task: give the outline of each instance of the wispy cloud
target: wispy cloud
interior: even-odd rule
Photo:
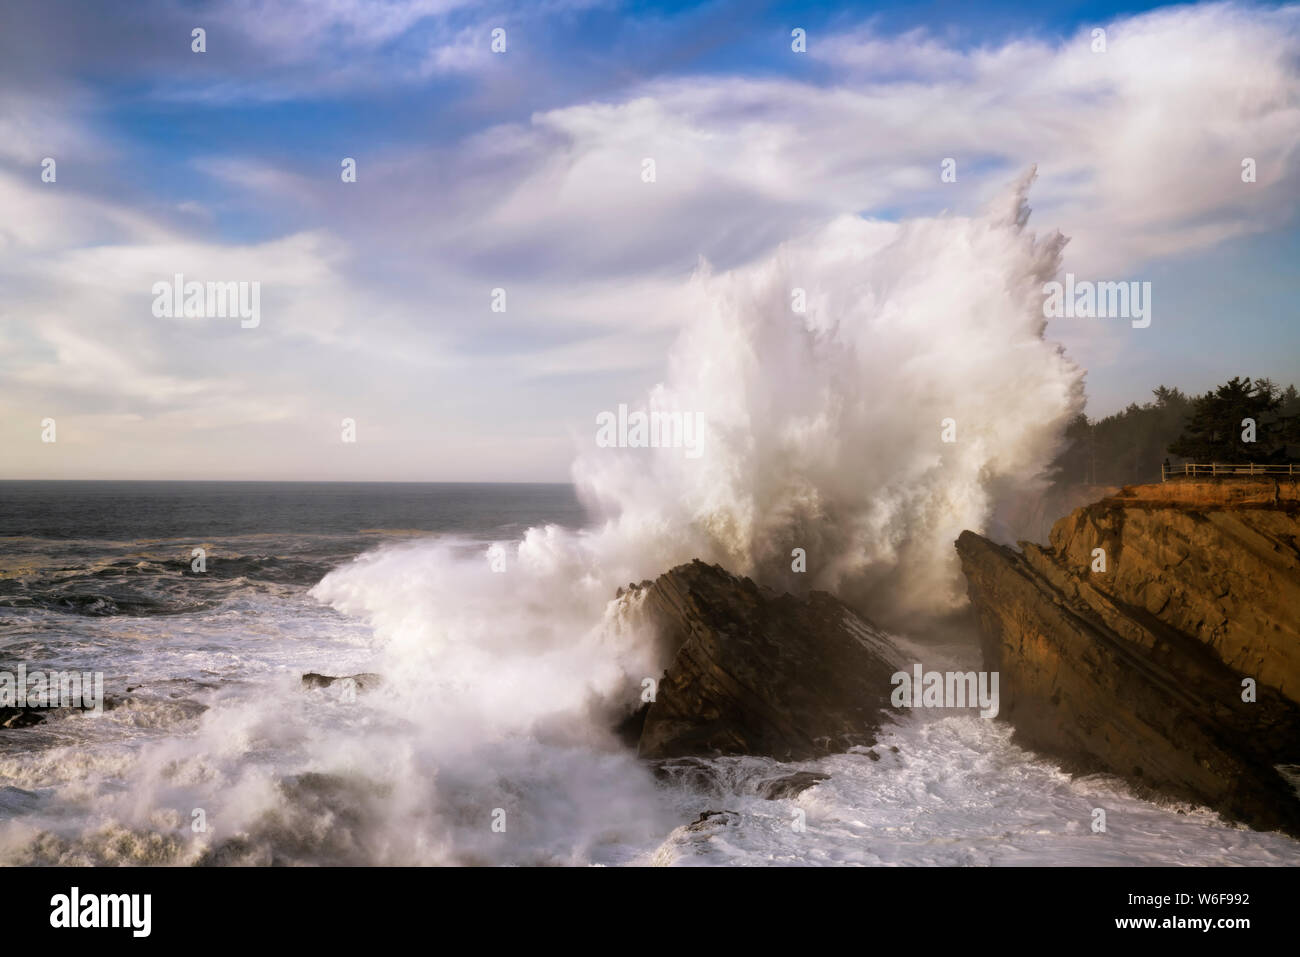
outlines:
[[[391,434],[438,435],[437,441],[379,446],[348,475],[449,477],[444,465],[525,424],[538,438],[493,456],[502,471],[456,477],[563,477],[570,457],[572,423],[657,381],[672,334],[693,321],[682,289],[701,258],[722,269],[750,262],[846,213],[882,218],[974,210],[1031,163],[1041,173],[1032,195],[1036,225],[1070,235],[1066,261],[1075,273],[1117,277],[1293,223],[1300,191],[1300,9],[1215,5],[1167,9],[1107,22],[1107,51],[1093,53],[1087,28],[1055,41],[1015,36],[969,48],[919,29],[886,36],[870,25],[811,38],[806,61],[790,52],[791,69],[666,71],[608,92],[528,112],[466,110],[482,90],[460,89],[446,114],[423,114],[435,79],[484,71],[536,86],[570,17],[563,7],[486,9],[445,2],[243,3],[208,9],[171,4],[151,9],[115,57],[110,49],[122,24],[106,24],[100,49],[83,22],[60,33],[47,14],[31,13],[32,45],[60,51],[47,91],[27,90],[26,56],[0,68],[18,81],[0,99],[0,375],[0,434],[15,474],[41,474],[46,464],[29,440],[43,414],[103,415],[64,467],[86,473],[114,460],[124,422],[150,423],[182,444],[188,415],[205,470],[236,454],[252,475],[312,462],[344,408],[359,408]],[[266,319],[258,329],[157,320],[149,313],[150,285],[179,271],[198,279],[261,281]],[[300,102],[313,144],[297,149],[263,110],[268,101]],[[1113,352],[1113,344],[1066,331],[1068,345],[1084,366]],[[178,115],[159,99],[186,101],[179,119],[210,121],[211,135],[173,139]],[[188,53],[188,28],[208,23],[209,60]],[[490,26],[499,20],[512,32],[505,58],[488,51]],[[58,154],[59,182],[41,183],[39,158]],[[380,137],[355,134],[381,100]],[[340,181],[342,156],[358,160],[357,183]],[[87,81],[121,67],[121,90]],[[956,159],[957,183],[940,182],[940,162]],[[1256,159],[1257,182],[1241,182],[1243,157]],[[505,289],[509,311],[492,312],[491,295]],[[393,84],[409,85],[416,98],[391,100]]]

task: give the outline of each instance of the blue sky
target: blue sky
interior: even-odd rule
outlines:
[[[89,4],[8,2],[0,43],[0,335],[0,477],[563,480],[596,412],[645,394],[664,378],[671,347],[686,323],[678,297],[703,258],[714,270],[746,269],[843,214],[888,220],[976,214],[1035,162],[1031,227],[1070,236],[1064,267],[1082,277],[1153,282],[1155,321],[1141,335],[1121,324],[1051,325],[1047,331],[1086,372],[1090,414],[1113,412],[1164,382],[1197,392],[1237,374],[1300,382],[1295,279],[1300,17],[1295,6],[1048,3],[747,4],[461,3],[456,0]],[[231,323],[163,327],[148,314],[152,281],[176,272],[263,283],[265,324],[253,331]],[[364,451],[343,453],[333,444],[342,416],[361,422]],[[660,177],[650,193],[636,177],[641,157],[655,155]],[[941,184],[937,164],[956,155],[959,181]],[[510,293],[506,314],[484,308],[495,287]],[[58,447],[39,441],[45,417],[59,421]],[[341,157],[358,160],[357,183],[339,182]],[[1256,157],[1259,181],[1242,184],[1239,162]],[[1108,30],[1105,54],[1088,49],[1095,27]],[[57,159],[57,182],[40,182],[43,158]],[[207,52],[191,52],[190,30],[207,30]],[[807,30],[807,53],[791,51],[791,29]],[[506,53],[489,49],[495,27],[506,29]]]

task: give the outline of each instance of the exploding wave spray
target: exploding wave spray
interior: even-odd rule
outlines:
[[[1026,227],[1028,175],[986,215],[880,223],[845,216],[753,267],[718,276],[701,266],[689,287],[689,318],[649,409],[700,413],[707,424],[702,455],[688,458],[680,449],[587,449],[575,464],[575,482],[599,522],[582,532],[536,527],[508,547],[504,573],[492,571],[483,543],[446,538],[380,549],[328,574],[311,594],[370,630],[368,653],[348,662],[386,675],[384,690],[348,705],[326,695],[304,696],[285,675],[273,689],[218,697],[190,737],[172,739],[129,760],[130,790],[93,796],[105,838],[42,852],[9,834],[8,858],[101,860],[119,833],[159,832],[156,808],[202,806],[222,827],[211,836],[184,835],[147,853],[176,861],[400,863],[465,862],[567,863],[630,860],[681,821],[682,810],[608,732],[611,715],[634,699],[642,677],[659,674],[667,662],[639,623],[633,598],[612,602],[615,588],[699,556],[781,587],[826,587],[895,622],[912,616],[913,628],[959,604],[961,591],[952,542],[963,528],[983,530],[999,497],[1031,491],[1082,399],[1082,372],[1042,337],[1041,285],[1059,269],[1063,237],[1036,238]],[[808,553],[808,575],[790,576],[790,553],[797,546]],[[955,419],[956,442],[941,442],[941,422]],[[506,835],[490,829],[496,809],[505,810]],[[806,291],[806,313],[791,309],[794,289]]]
[[[671,358],[668,382],[651,396],[651,408],[701,411],[709,427],[701,457],[588,452],[574,469],[583,498],[609,520],[603,534],[635,544],[649,574],[697,555],[792,590],[802,584],[866,598],[864,608],[892,619],[953,609],[962,595],[952,543],[962,529],[984,530],[997,500],[1038,492],[1065,425],[1083,406],[1082,372],[1045,338],[1041,287],[1058,269],[1065,240],[1058,232],[1041,241],[1025,228],[1030,171],[1001,204],[975,219],[946,217],[886,225],[846,216],[759,266],[715,278],[703,269],[694,281],[692,315]],[[791,549],[807,550],[808,575],[790,576]],[[804,290],[808,305],[803,316],[791,310],[793,289]],[[953,419],[956,442],[941,442],[941,422]]]
[[[383,645],[380,669],[398,677],[422,747],[437,788],[513,749],[510,760],[473,776],[478,823],[485,821],[487,793],[521,795],[521,820],[562,819],[593,840],[632,844],[628,821],[662,827],[673,811],[657,805],[646,772],[608,750],[607,707],[636,699],[628,690],[667,665],[625,601],[611,602],[616,587],[697,557],[788,587],[791,549],[807,550],[811,585],[863,597],[870,612],[937,614],[957,606],[961,592],[952,541],[963,528],[983,529],[998,496],[1030,490],[1052,457],[1065,424],[1082,407],[1082,372],[1042,337],[1041,285],[1057,272],[1064,240],[1058,233],[1040,241],[1026,227],[1030,173],[997,206],[979,218],[944,217],[895,225],[845,216],[759,265],[720,276],[700,267],[687,294],[688,321],[670,357],[667,380],[649,396],[648,410],[701,414],[707,425],[700,457],[675,449],[586,448],[575,465],[575,482],[599,523],[580,533],[534,528],[509,550],[505,573],[492,573],[480,547],[458,558],[450,542],[373,554],[326,577],[315,596],[371,623]],[[552,838],[538,836],[529,853],[556,860]],[[940,441],[944,418],[956,419],[957,442]],[[791,309],[795,288],[805,290],[806,312]],[[535,780],[542,767],[564,767],[563,776]],[[540,784],[552,803],[539,815]],[[610,816],[610,803],[637,813]]]

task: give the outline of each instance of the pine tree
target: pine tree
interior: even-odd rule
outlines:
[[[1228,382],[1193,400],[1191,413],[1181,435],[1167,447],[1169,452],[1193,462],[1210,464],[1271,463],[1287,461],[1288,438],[1296,423],[1280,416],[1284,392],[1269,380],[1234,377]],[[1254,442],[1242,441],[1247,429],[1247,418],[1255,423],[1255,438]]]

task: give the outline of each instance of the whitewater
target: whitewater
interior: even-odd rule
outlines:
[[[543,498],[505,505],[501,489],[470,490],[438,520],[402,526],[399,506],[390,525],[366,531],[317,528],[318,517],[296,516],[282,533],[207,535],[217,578],[187,578],[184,524],[146,540],[113,528],[100,537],[39,535],[15,527],[4,540],[0,625],[5,659],[101,669],[119,704],[98,718],[64,715],[35,728],[0,731],[0,859],[1,863],[722,865],[1297,864],[1300,842],[1231,825],[1204,809],[1147,802],[1106,776],[1075,777],[1013,744],[1008,726],[970,713],[900,714],[874,747],[792,765],[754,757],[712,758],[660,773],[627,750],[611,729],[667,662],[626,586],[698,557],[786,591],[830,590],[926,653],[926,667],[974,667],[974,643],[947,626],[966,599],[952,543],[963,528],[1012,537],[1016,504],[1040,494],[1066,423],[1082,409],[1084,373],[1048,338],[1041,288],[1062,270],[1066,238],[1029,229],[1029,173],[982,215],[881,222],[846,215],[788,243],[766,261],[719,275],[702,262],[681,295],[682,333],[642,411],[698,416],[705,425],[696,458],[674,449],[599,447],[594,414],[572,471],[582,518]],[[303,689],[301,674],[381,674],[380,690]],[[763,784],[799,769],[827,777],[791,799],[761,798]],[[794,548],[806,550],[808,572],[791,571]],[[1106,810],[1107,831],[1092,831],[1095,808]],[[956,422],[957,442],[941,440],[946,419]],[[791,310],[793,290],[802,290],[806,312]]]

